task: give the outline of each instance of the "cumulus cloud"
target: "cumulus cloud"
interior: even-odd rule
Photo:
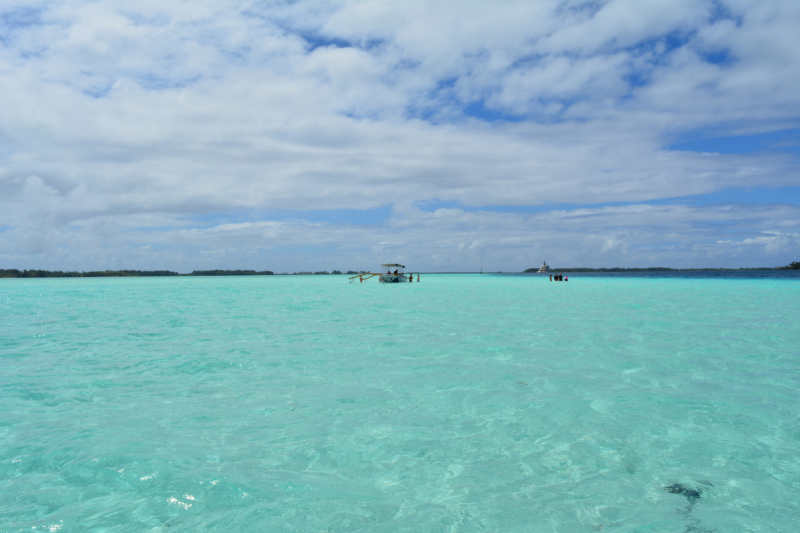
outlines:
[[[653,206],[653,201],[748,187],[798,186],[797,152],[701,153],[668,148],[685,135],[745,135],[798,127],[800,67],[800,6],[780,1],[611,2],[554,2],[452,3],[437,2],[167,3],[146,1],[123,7],[113,2],[6,2],[0,10],[0,257],[7,266],[185,268],[198,264],[247,267],[251,262],[278,261],[288,271],[349,254],[359,263],[383,254],[408,255],[430,268],[451,268],[442,257],[473,259],[487,250],[518,268],[551,245],[551,261],[615,264],[649,260],[666,264],[741,263],[747,250],[783,262],[797,251],[792,207],[764,206],[710,207]],[[371,209],[394,205],[394,216],[378,224],[313,223],[304,213],[316,210]],[[751,215],[760,221],[736,239],[725,238],[718,224],[689,231],[709,213],[726,213],[728,224],[738,225]],[[506,213],[496,207],[563,205],[574,206],[534,216]],[[453,203],[455,211],[425,211],[412,207],[433,201]],[[633,204],[585,214],[580,205]],[[201,221],[211,215],[232,217],[231,222],[209,226]],[[659,256],[662,241],[671,251]],[[280,209],[283,217],[263,215]]]
[[[44,252],[39,266],[51,268],[81,268],[82,257],[98,257],[95,268],[119,268],[117,262],[124,258],[135,268],[145,268],[156,258],[162,266],[180,271],[218,267],[271,269],[275,271],[373,269],[381,262],[397,260],[423,271],[497,271],[520,271],[546,259],[555,266],[633,266],[714,267],[727,260],[746,267],[771,266],[800,253],[800,207],[723,204],[708,206],[631,204],[627,206],[560,209],[530,213],[509,213],[448,207],[428,210],[413,206],[398,206],[384,224],[367,224],[315,222],[300,219],[276,221],[262,220],[197,226],[189,221],[137,215],[108,215],[39,234],[20,227],[0,233],[0,245],[9,250],[16,241],[19,255],[0,255],[8,262]],[[48,239],[51,249],[35,249],[46,245]],[[30,238],[26,248],[19,244]]]

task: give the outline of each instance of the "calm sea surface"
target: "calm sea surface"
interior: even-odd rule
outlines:
[[[800,521],[800,278],[783,272],[752,277],[599,277],[575,274],[564,284],[538,276],[423,275],[420,284],[350,283],[342,276],[0,280],[0,531],[95,532],[258,531],[281,532],[796,532]]]

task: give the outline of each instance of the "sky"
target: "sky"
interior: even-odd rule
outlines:
[[[800,2],[795,0],[427,1],[194,2],[141,0],[136,2],[0,0],[0,268],[67,270],[141,269],[156,270],[250,269],[283,272],[327,270],[376,270],[380,263],[401,262],[414,271],[520,271],[547,262],[555,267],[776,267],[800,259]]]

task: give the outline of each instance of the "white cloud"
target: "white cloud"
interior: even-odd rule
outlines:
[[[104,215],[79,225],[65,226],[41,237],[61,244],[43,252],[39,240],[17,254],[3,254],[4,259],[26,263],[36,259],[41,267],[80,268],[84,256],[98,258],[91,268],[150,268],[155,257],[161,267],[184,271],[207,268],[251,268],[277,271],[351,269],[372,269],[381,261],[398,260],[416,270],[490,270],[521,271],[545,259],[555,266],[666,266],[677,267],[734,265],[751,267],[784,265],[800,252],[800,207],[723,204],[714,206],[657,205],[635,205],[525,213],[504,213],[447,208],[425,211],[412,206],[399,207],[386,224],[314,223],[300,220],[224,223],[197,228],[185,220],[136,215],[118,216]],[[10,241],[26,239],[25,229],[0,232],[0,246],[7,248]],[[306,249],[326,251],[308,256]],[[781,230],[775,230],[776,221],[785,221]],[[720,227],[729,238],[720,240]],[[111,256],[103,250],[121,251]]]
[[[791,154],[707,155],[665,149],[679,134],[714,127],[724,134],[754,133],[798,124],[800,68],[800,7],[788,2],[505,2],[501,3],[383,2],[229,4],[145,2],[123,7],[109,2],[5,3],[0,37],[0,258],[57,263],[64,260],[88,268],[112,255],[122,261],[172,261],[169,251],[155,245],[185,246],[173,264],[188,265],[201,249],[228,250],[211,242],[215,234],[235,235],[256,247],[260,238],[284,247],[288,241],[347,250],[351,232],[374,231],[330,224],[320,226],[261,220],[252,227],[216,227],[215,232],[185,228],[200,215],[269,209],[363,209],[438,200],[473,206],[634,202],[707,193],[738,187],[798,185],[796,157]],[[441,212],[426,231],[451,232],[428,249],[432,257],[451,244],[468,254],[492,246],[497,256],[513,260],[516,241],[506,239],[506,225],[481,234],[473,212],[462,211],[463,229]],[[637,257],[637,218],[629,213],[618,233],[582,238],[580,244],[617,262]],[[389,232],[399,249],[421,249],[405,214],[375,231]],[[687,245],[692,235],[676,231],[670,241],[687,261],[703,259]],[[487,113],[516,116],[518,122],[487,122],[464,112],[476,105]],[[557,231],[577,223],[575,231],[593,235],[587,218],[565,218]],[[795,241],[788,236],[763,254],[789,253]],[[777,231],[798,218],[765,221],[758,231]],[[707,54],[723,54],[729,61],[710,63]],[[709,230],[708,243],[727,240]],[[78,246],[84,263],[71,254]],[[124,228],[135,236],[114,234]]]

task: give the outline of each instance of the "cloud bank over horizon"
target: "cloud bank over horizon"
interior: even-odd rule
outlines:
[[[68,270],[253,268],[286,271],[376,268],[380,262],[399,261],[416,270],[521,270],[547,261],[556,266],[750,267],[784,265],[800,256],[800,3],[787,1],[710,1],[374,2],[139,2],[133,7],[110,2],[11,1],[0,10],[0,267]]]

